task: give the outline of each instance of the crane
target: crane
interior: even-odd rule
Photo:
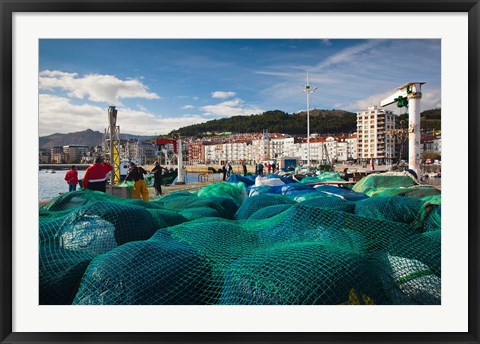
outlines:
[[[425,82],[409,82],[398,87],[395,92],[379,103],[383,107],[396,103],[398,107],[407,107],[409,115],[408,137],[409,141],[409,169],[410,169],[416,172],[417,176],[420,176],[421,171],[420,154],[420,100],[422,96],[421,89],[421,85],[425,84]]]

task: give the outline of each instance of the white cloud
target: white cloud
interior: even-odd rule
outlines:
[[[207,105],[200,108],[205,111],[205,115],[227,116],[244,115],[257,114],[265,111],[261,109],[253,106],[245,106],[243,100],[237,98],[232,100],[226,101],[218,104],[212,105]]]
[[[214,98],[220,98],[222,99],[234,97],[236,94],[235,92],[223,91],[214,91],[216,92],[212,92],[211,96]]]
[[[102,132],[108,124],[107,107],[88,104],[74,104],[70,99],[62,97],[44,94],[39,94],[39,136],[49,135],[55,133],[64,133],[80,131],[88,129],[96,130]],[[120,132],[125,133],[143,135],[147,135],[166,134],[173,130],[185,126],[205,122],[205,118],[200,115],[161,117],[145,111],[139,110],[134,110],[129,108],[117,107],[118,111],[118,118],[117,123],[120,127]]]
[[[146,107],[141,104],[136,104],[136,105],[138,108],[140,110],[147,113],[151,113],[150,112]]]
[[[321,62],[316,66],[316,70],[321,70],[330,66],[351,61],[357,59],[360,54],[366,51],[370,50],[382,42],[382,40],[370,40],[365,43],[353,46],[342,50],[337,53],[331,55]]]
[[[88,74],[81,77],[76,73],[68,73],[60,71],[54,71],[46,70],[39,73],[39,88],[42,90],[50,90],[59,89],[67,91],[68,96],[74,98],[82,99],[86,98],[91,101],[98,102],[104,102],[117,105],[122,105],[121,99],[132,98],[157,99],[161,98],[157,94],[148,91],[148,87],[144,85],[141,81],[134,79],[122,80],[112,75]]]
[[[186,105],[180,108],[183,110],[193,109],[196,108],[192,105]]]
[[[336,108],[338,108],[356,112],[363,110],[372,105],[380,105],[380,102],[388,97],[396,91],[394,90],[384,92],[375,94],[367,98],[361,99],[353,102],[342,104],[343,103],[335,104]],[[436,88],[430,89],[426,87],[422,89],[422,97],[420,101],[420,110],[422,111],[441,107],[441,88]],[[397,114],[404,113],[407,111],[406,108],[398,108],[395,103],[386,107],[388,109],[392,111]]]

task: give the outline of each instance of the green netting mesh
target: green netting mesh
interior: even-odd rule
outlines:
[[[376,196],[406,196],[416,198],[422,198],[428,196],[440,195],[440,191],[433,187],[426,185],[419,185],[408,172],[387,172],[385,173],[369,175],[363,178],[353,186],[352,191],[358,192],[362,192],[371,197]]]
[[[235,218],[239,220],[247,219],[254,213],[258,210],[265,207],[273,205],[286,204],[294,204],[295,201],[286,196],[273,194],[262,194],[253,196],[246,199],[235,214]]]
[[[283,212],[293,206],[293,204],[279,204],[277,205],[273,205],[264,207],[259,209],[252,214],[249,218],[249,219],[256,220],[267,219],[277,215]]]
[[[71,304],[79,287],[83,275],[94,256],[86,252],[81,252],[62,249],[52,245],[40,246],[39,255],[39,303],[42,305],[64,305]]]
[[[425,233],[414,234],[409,240],[404,240],[398,239],[393,241],[388,251],[393,255],[420,261],[428,266],[433,273],[440,277],[441,275],[441,235],[439,230]]]
[[[338,181],[344,181],[346,180],[341,177],[340,173],[334,172],[324,172],[320,174],[315,176],[308,176],[299,181],[303,184],[315,183],[319,182]]]
[[[425,231],[436,231],[441,229],[441,195],[437,195],[435,196],[428,196],[421,199],[424,203],[423,213],[419,216],[424,220],[424,225],[423,227]]]
[[[310,197],[309,199],[301,201],[301,204],[308,206],[341,211],[352,213],[354,212],[356,207],[355,202],[348,201],[339,197],[335,196],[326,195],[321,193],[312,193],[318,197]]]
[[[90,245],[100,245],[96,242],[100,240],[110,241],[111,237],[110,232],[113,231],[113,237],[118,245],[131,241],[141,240],[145,240],[151,237],[157,229],[154,221],[150,213],[144,208],[137,206],[119,203],[105,202],[96,202],[85,206],[80,209],[73,211],[70,215],[66,217],[56,236],[60,241],[60,246],[68,237],[71,245],[76,245],[80,248],[84,249]]]
[[[355,214],[362,216],[373,218],[405,223],[410,224],[414,224],[423,208],[424,202],[414,198],[393,196],[391,197],[374,197],[358,201],[355,208]]]
[[[378,275],[371,269],[369,261],[362,256],[354,253],[337,249],[313,242],[307,242],[274,247],[234,261],[227,273],[219,304],[280,305],[292,305],[341,304],[349,303],[349,293],[353,290],[367,299],[372,303],[385,303],[385,298]]]
[[[405,172],[387,172],[379,174],[375,173],[366,176],[356,183],[352,189],[352,191],[358,192],[362,192],[366,193],[373,189],[380,188],[393,188],[408,187],[413,186],[418,184],[409,173]]]
[[[147,202],[136,199],[123,199],[99,192],[84,190],[63,194],[39,208],[40,304],[124,305],[131,304],[202,304],[206,305],[227,304],[333,304],[441,304],[441,195],[411,197],[404,189],[419,186],[407,184],[414,180],[405,175],[383,180],[363,181],[357,188],[374,193],[382,188],[392,192],[401,190],[403,196],[375,197],[350,201],[330,193],[313,191],[302,195],[263,193],[248,197],[243,183],[215,183],[195,193],[181,191]]]
[[[383,287],[391,304],[413,304],[434,305],[441,304],[441,279],[431,271],[429,267],[421,261],[387,254],[385,254],[379,261]]]
[[[197,216],[203,212],[194,209],[202,208],[205,212],[205,216],[210,217],[216,214],[221,217],[228,218],[232,218],[239,207],[231,197],[222,197],[218,196],[214,197],[200,197],[190,193],[187,195],[183,192],[171,194],[161,199],[161,200],[165,208],[180,210],[183,215],[191,219],[199,217]]]
[[[349,213],[306,206],[298,204],[285,212],[281,223],[262,229],[259,233],[262,242],[268,245],[279,243],[294,242],[315,241],[368,255],[387,250],[393,240],[407,240],[415,231],[412,227],[405,224],[361,217]]]
[[[235,183],[230,182],[228,183],[216,183],[208,185],[204,187],[197,192],[197,195],[201,197],[230,197],[239,207],[247,196],[245,184],[241,182]]]
[[[175,240],[161,239],[155,239],[138,242],[131,242],[93,260],[85,274],[73,304],[110,305],[196,304],[202,304],[206,300],[210,299],[209,292],[210,272],[208,263],[196,251],[193,247],[181,243]]]

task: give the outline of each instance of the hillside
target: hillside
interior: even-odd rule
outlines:
[[[228,118],[216,119],[203,123],[184,127],[170,133],[169,135],[178,134],[182,136],[202,136],[207,133],[224,132],[240,133],[261,132],[265,130],[293,135],[306,135],[307,120],[306,112],[291,114],[278,110],[263,112],[265,113],[259,115],[241,116],[235,116]],[[321,110],[315,109],[310,111],[310,133],[329,134],[350,133],[356,131],[356,114],[354,113],[341,110]]]
[[[175,131],[170,132],[167,136],[178,135],[185,137],[199,137],[206,136],[210,133],[226,132],[241,133],[261,132],[264,130],[296,136],[305,136],[307,123],[306,112],[291,114],[278,110],[264,112],[260,115],[241,116],[212,120],[204,123],[183,127]],[[321,110],[315,109],[310,111],[310,133],[331,134],[352,133],[356,131],[356,113],[340,110]],[[54,134],[38,138],[40,148],[49,149],[55,146],[62,146],[70,144],[78,144],[92,146],[101,145],[103,137],[101,132],[88,129],[84,131],[65,134]],[[426,131],[441,130],[441,109],[432,109],[421,112],[421,128]],[[136,139],[140,141],[153,140],[153,136],[142,136],[127,134],[120,134],[121,140]],[[408,113],[397,116],[397,128],[408,128]]]
[[[435,109],[426,110],[421,113],[421,129],[428,132],[433,130],[437,131],[441,130],[441,111],[440,107]],[[398,116],[397,125],[400,128],[408,128],[408,114],[403,114]]]
[[[93,146],[101,145],[103,138],[103,133],[89,129],[79,132],[63,134],[56,133],[48,136],[39,137],[39,147],[45,149],[49,149],[55,146],[62,146],[72,144],[84,145]],[[133,139],[137,139],[141,141],[152,138],[151,136],[142,136],[127,134],[120,134],[120,139],[123,140]]]

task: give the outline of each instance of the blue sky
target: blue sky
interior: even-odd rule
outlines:
[[[39,68],[39,134],[66,133],[90,129],[102,131],[107,125],[107,107],[114,104],[118,110],[118,124],[122,133],[145,135],[165,134],[180,127],[223,117],[255,114],[277,109],[291,113],[306,110],[306,97],[302,90],[305,86],[306,73],[309,73],[311,86],[319,88],[310,97],[310,108],[339,109],[355,112],[380,102],[402,84],[413,81],[423,81],[421,106],[422,110],[441,107],[441,40],[379,40],[343,40],[312,39],[308,40],[260,39],[165,39],[153,40],[131,39],[42,39],[40,43]],[[390,109],[399,114],[405,111],[391,105]]]

